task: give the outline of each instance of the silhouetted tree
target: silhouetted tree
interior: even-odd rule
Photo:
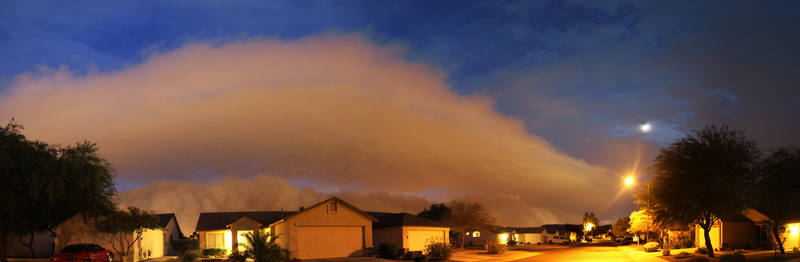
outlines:
[[[784,240],[780,237],[783,233],[791,211],[800,208],[797,203],[800,202],[800,162],[800,148],[781,148],[774,151],[760,162],[758,170],[759,178],[756,188],[753,194],[751,203],[754,208],[767,216],[770,220],[768,224],[771,234],[774,238],[777,247],[783,255],[785,252],[783,246]]]
[[[33,243],[36,232],[48,231],[52,232],[55,227],[68,218],[76,214],[87,216],[100,216],[114,210],[113,196],[115,192],[112,181],[113,170],[108,162],[98,156],[95,144],[87,142],[65,147],[49,145],[41,141],[28,141],[21,132],[22,127],[12,121],[0,130],[0,180],[9,183],[1,183],[2,201],[0,219],[0,240],[3,244],[0,248],[0,261],[5,259],[8,236],[12,234],[18,236],[20,242],[29,248],[32,257],[34,256]]]
[[[451,209],[442,203],[438,204],[432,204],[429,209],[425,209],[417,215],[419,216],[427,218],[438,221],[447,221],[450,217],[452,213]]]
[[[105,233],[107,242],[123,261],[131,260],[130,252],[134,244],[141,239],[142,235],[146,229],[154,229],[159,227],[159,218],[155,215],[149,212],[133,207],[129,207],[127,211],[123,210],[119,210],[111,213],[95,222],[96,227],[101,233]]]
[[[449,206],[451,210],[451,218],[447,221],[452,230],[459,233],[461,237],[461,248],[464,248],[465,234],[468,232],[475,230],[482,230],[490,228],[496,221],[482,205],[475,203],[469,203],[456,201],[452,201]]]
[[[611,232],[611,234],[615,237],[623,237],[627,235],[628,234],[628,230],[630,227],[630,218],[628,217],[622,217],[624,218],[619,218],[612,227]]]
[[[742,212],[745,207],[745,198],[753,183],[754,168],[759,157],[759,150],[753,141],[744,136],[743,132],[731,130],[726,126],[709,126],[673,143],[669,147],[661,149],[652,166],[654,174],[646,193],[637,194],[637,202],[640,206],[644,205],[657,224],[696,224],[704,230],[705,243],[711,257],[715,255],[708,231],[721,216]]]

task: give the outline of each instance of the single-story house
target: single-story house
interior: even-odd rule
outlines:
[[[542,225],[543,231],[543,243],[549,243],[556,235],[561,239],[570,240],[568,241],[574,242],[578,240],[578,236],[582,235],[583,229],[583,225],[571,224],[549,224],[545,225]]]
[[[55,238],[53,239],[55,250],[60,250],[68,245],[84,243],[92,243],[97,244],[107,249],[114,250],[114,246],[120,247],[118,242],[112,242],[111,235],[97,231],[92,222],[80,215],[76,215],[59,224],[56,228]],[[164,241],[175,235],[181,236],[177,222],[172,214],[156,214],[160,217],[171,217],[171,219],[167,219],[165,224],[161,225],[161,228],[144,230],[141,237],[132,248],[129,257],[134,261],[138,261],[161,257],[165,255],[169,243]],[[130,239],[135,237],[134,233],[130,233]],[[115,254],[115,258],[119,258],[119,254]]]
[[[289,250],[293,258],[302,259],[334,258],[341,257],[362,256],[367,254],[367,250],[373,247],[372,234],[372,223],[378,221],[373,217],[336,197],[332,197],[308,208],[295,212],[274,211],[258,212],[226,212],[200,213],[196,231],[199,235],[199,244],[201,249],[210,248],[222,248],[228,253],[238,251],[238,244],[245,241],[244,234],[258,230],[276,235],[276,243]]]
[[[408,251],[423,251],[428,244],[433,243],[449,243],[450,228],[440,222],[406,213],[397,213],[367,212],[378,220],[372,225],[373,245],[378,246],[383,243],[393,243],[402,248]]]
[[[711,228],[709,234],[711,243],[714,249],[727,248],[733,249],[748,248],[750,243],[762,241],[770,241],[768,230],[763,224],[769,218],[754,209],[749,209],[741,214],[737,214],[720,217],[717,221]],[[699,225],[695,225],[695,245],[698,247],[705,247],[705,242],[704,231]]]
[[[164,247],[163,251],[164,255],[172,256],[177,255],[177,251],[173,249],[172,245],[172,241],[185,238],[179,226],[176,216],[172,213],[168,213],[166,214],[156,214],[159,218],[159,226],[165,230],[164,238],[163,243],[164,243]]]
[[[33,243],[34,257],[41,258],[50,257],[67,245],[83,243],[93,243],[114,251],[109,235],[97,231],[92,223],[80,215],[76,215],[64,221],[55,228],[54,232],[40,232],[35,234]],[[174,214],[156,214],[159,218],[160,229],[144,230],[141,240],[137,241],[130,254],[134,261],[160,257],[166,255],[172,254],[171,240],[183,237]],[[30,249],[19,241],[17,236],[8,239],[9,257],[30,258]],[[22,236],[26,241],[29,236]],[[116,253],[115,258],[120,256]]]
[[[543,240],[543,234],[544,228],[540,227],[519,227],[517,228],[507,228],[512,230],[512,233],[517,243],[521,245],[526,244],[540,244],[545,243]]]
[[[774,239],[768,227],[765,224],[770,220],[767,216],[753,209],[748,209],[740,215],[729,216],[722,218],[716,223],[712,227],[710,231],[710,238],[715,249],[720,247],[737,248],[749,248],[748,243],[756,243],[763,242],[774,243]],[[800,210],[790,212],[788,221],[784,226],[785,230],[782,235],[784,241],[783,245],[785,250],[792,250],[795,248],[800,248]],[[705,246],[705,241],[702,228],[695,226],[695,232],[696,245],[700,247]]]
[[[465,233],[465,246],[483,246],[491,244],[497,244],[506,245],[510,239],[513,232],[512,230],[504,227],[494,226],[493,225],[492,229],[482,230],[476,230]]]

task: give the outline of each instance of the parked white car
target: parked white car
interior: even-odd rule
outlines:
[[[548,239],[547,243],[552,244],[564,244],[569,242],[569,240],[567,239],[561,238],[560,236],[556,235],[551,238]]]

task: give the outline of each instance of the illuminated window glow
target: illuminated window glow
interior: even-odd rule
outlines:
[[[509,238],[509,234],[505,233],[498,235],[498,240],[500,244],[507,244],[508,238]]]
[[[797,224],[791,224],[789,227],[789,234],[793,236],[797,236],[800,235],[800,224],[796,223]]]
[[[474,231],[472,235],[472,236],[476,238],[480,237],[480,232],[478,231]]]

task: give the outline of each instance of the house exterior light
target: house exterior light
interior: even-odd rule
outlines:
[[[789,234],[793,236],[797,236],[800,235],[800,223],[796,223],[794,224],[790,224],[789,227]]]

